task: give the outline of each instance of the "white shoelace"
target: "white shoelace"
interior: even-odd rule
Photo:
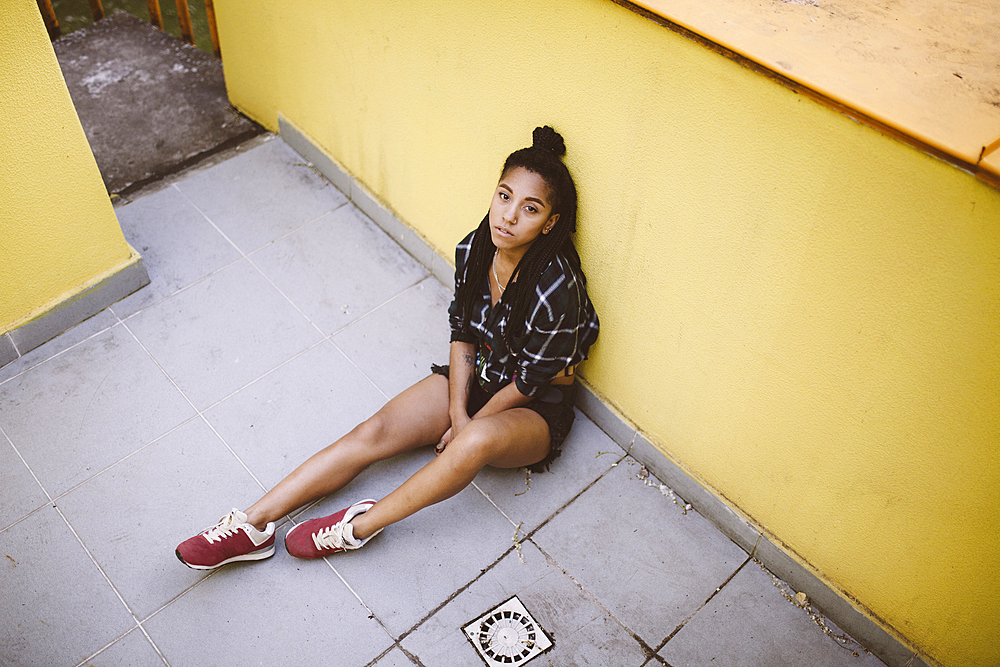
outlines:
[[[334,525],[312,534],[312,538],[315,546],[318,550],[331,549],[348,549],[343,537],[343,530],[344,522],[342,521]]]
[[[232,535],[239,529],[240,525],[236,520],[234,513],[232,512],[222,518],[217,525],[208,530],[203,534],[206,540],[210,543],[221,540]]]

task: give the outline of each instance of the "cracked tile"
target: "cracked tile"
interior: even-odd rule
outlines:
[[[660,655],[674,667],[693,667],[709,664],[721,667],[756,667],[760,665],[780,665],[807,664],[813,667],[885,667],[875,656],[862,652],[858,644],[845,648],[826,635],[804,610],[787,601],[772,581],[771,575],[752,560],[660,650]]]
[[[652,647],[657,646],[747,559],[747,555],[706,520],[695,512],[684,513],[668,498],[635,477],[639,467],[626,459],[536,533],[532,539],[616,617]]]

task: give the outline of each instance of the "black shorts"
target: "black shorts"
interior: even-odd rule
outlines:
[[[533,472],[543,472],[548,470],[550,465],[561,453],[561,446],[569,432],[575,417],[574,404],[576,383],[568,385],[551,385],[524,407],[538,413],[548,425],[550,436],[550,449],[548,455],[541,461],[526,467]],[[470,391],[467,410],[470,417],[480,410],[492,397],[475,381]],[[449,366],[432,365],[431,372],[448,378],[449,374]]]

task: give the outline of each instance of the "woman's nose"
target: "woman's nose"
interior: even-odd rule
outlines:
[[[510,225],[516,224],[517,212],[517,208],[513,205],[509,205],[504,211],[502,216],[505,222]]]

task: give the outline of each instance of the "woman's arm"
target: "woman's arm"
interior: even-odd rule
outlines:
[[[437,453],[441,452],[448,443],[474,418],[480,418],[528,404],[533,399],[521,393],[513,382],[504,387],[492,397],[471,419],[468,415],[468,399],[472,385],[477,380],[475,374],[475,344],[459,341],[451,342],[449,377],[449,414],[452,426],[444,435],[441,442],[436,448]]]
[[[446,444],[458,434],[470,420],[468,413],[468,400],[473,382],[476,382],[475,374],[476,352],[474,343],[459,341],[452,341],[450,350],[449,373],[449,414],[451,421],[451,427],[442,438],[442,443]]]
[[[525,406],[533,400],[532,397],[527,396],[518,390],[515,383],[511,382],[505,386],[499,391],[474,415],[473,419],[489,416],[506,410]]]

